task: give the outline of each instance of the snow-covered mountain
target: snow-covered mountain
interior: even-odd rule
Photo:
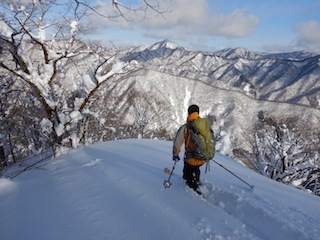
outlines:
[[[245,184],[216,164],[211,162],[211,171],[205,174],[203,169],[201,177],[203,184],[202,189],[205,195],[204,199],[188,188],[181,177],[183,164],[179,161],[171,179],[172,187],[165,189],[162,183],[169,178],[162,169],[166,166],[171,168],[173,164],[171,157],[172,142],[151,140],[119,140],[95,144],[63,155],[54,160],[43,161],[13,179],[0,178],[0,235],[2,240],[21,240],[25,239],[40,240],[50,240],[65,239],[72,240],[131,239],[148,240],[152,239],[189,240],[201,239],[220,240],[228,239],[265,240],[269,239],[278,240],[315,240],[319,238],[320,208],[319,198],[291,187],[271,180],[218,153],[215,160],[247,182],[255,186],[253,191]],[[16,167],[8,170],[6,176],[12,176],[22,168]]]
[[[317,108],[320,106],[320,77],[320,55],[304,52],[283,53],[275,54],[255,52],[240,48],[232,49],[227,49],[212,53],[187,50],[167,40],[142,48],[132,49],[124,55],[123,60],[128,61],[135,60],[142,64],[145,68],[175,76],[188,78],[201,81],[212,86],[242,92],[255,99],[294,103],[301,104]]]

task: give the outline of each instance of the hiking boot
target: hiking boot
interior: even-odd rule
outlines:
[[[200,195],[202,195],[201,190],[200,192],[199,184],[198,186],[197,182],[193,182],[189,183],[191,182],[186,182],[187,185],[196,192]]]
[[[200,195],[202,195],[202,192],[201,192],[199,187],[194,191]]]

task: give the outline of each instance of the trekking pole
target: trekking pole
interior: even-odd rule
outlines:
[[[172,184],[170,181],[172,175],[175,168],[175,166],[177,162],[175,160],[175,162],[170,173],[168,180],[164,180],[164,183],[163,184],[165,188],[170,188],[170,187]]]
[[[224,166],[213,159],[211,160],[213,161],[221,167],[223,168],[237,178],[243,182],[247,185],[252,189],[254,189],[254,185],[250,185],[249,183],[245,181],[235,174],[226,168]]]

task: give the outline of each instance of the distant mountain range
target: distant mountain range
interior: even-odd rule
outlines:
[[[215,87],[242,92],[251,97],[256,99],[300,104],[316,108],[320,108],[320,55],[303,51],[299,52],[270,54],[272,53],[262,53],[250,51],[242,48],[226,49],[214,53],[187,50],[168,40],[165,40],[146,47],[140,47],[131,49],[124,55],[123,60],[128,61],[134,60],[144,65],[145,68],[159,72],[175,76],[198,80]]]

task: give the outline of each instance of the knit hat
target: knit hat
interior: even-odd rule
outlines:
[[[192,105],[190,106],[189,106],[188,110],[188,114],[190,114],[195,112],[199,113],[199,107],[196,105]]]

